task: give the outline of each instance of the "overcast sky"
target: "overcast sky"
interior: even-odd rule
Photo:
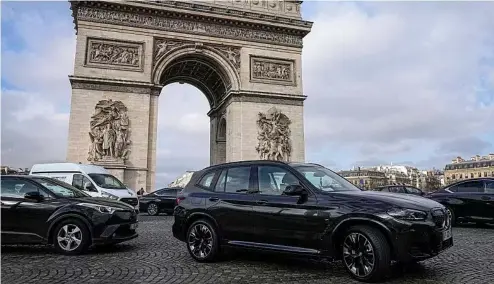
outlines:
[[[312,32],[304,39],[303,62],[303,91],[308,97],[305,103],[306,160],[321,163],[333,169],[347,169],[354,165],[364,166],[383,163],[404,163],[422,168],[442,167],[456,156],[494,153],[494,3],[446,2],[386,2],[366,3],[305,1],[302,7],[304,18],[314,22]],[[33,163],[65,160],[71,88],[67,76],[72,73],[76,38],[68,2],[1,2],[2,40],[1,164],[17,167],[30,167]],[[204,95],[192,86],[173,84],[164,88],[159,99],[158,172],[156,187],[161,187],[187,170],[195,170],[209,165],[209,131],[208,104]]]

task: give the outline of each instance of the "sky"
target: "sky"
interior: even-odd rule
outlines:
[[[456,156],[467,158],[476,154],[485,155],[494,151],[494,2],[345,2],[303,1],[302,10],[304,19],[314,22],[311,33],[305,37],[303,53],[303,86],[306,97],[304,115],[307,161],[320,163],[334,170],[348,169],[354,166],[367,166],[383,164],[405,164],[422,168],[442,168]],[[16,167],[30,167],[35,163],[63,161],[66,156],[71,89],[68,77],[73,71],[76,36],[67,1],[47,2],[9,2],[1,1],[1,164]],[[187,170],[197,170],[209,165],[209,133],[208,102],[200,91],[189,85],[171,84],[163,89],[159,99],[159,113],[156,187],[164,186]]]

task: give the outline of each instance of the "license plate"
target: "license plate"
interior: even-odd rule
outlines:
[[[130,229],[133,230],[134,230],[138,227],[138,223],[134,223],[130,225]]]
[[[448,230],[447,228],[447,230],[443,232],[443,241],[445,241],[451,238],[452,236],[452,231],[450,227]]]

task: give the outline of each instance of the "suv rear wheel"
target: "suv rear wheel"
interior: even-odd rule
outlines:
[[[391,262],[391,252],[390,247],[384,235],[377,229],[367,226],[353,226],[348,229],[344,235],[341,247],[343,264],[352,277],[360,281],[373,282],[382,280],[388,275]]]
[[[210,262],[216,260],[218,256],[219,252],[219,242],[217,233],[215,227],[211,223],[211,222],[205,219],[200,219],[194,222],[188,227],[186,238],[187,248],[191,256],[196,260],[200,262]]]

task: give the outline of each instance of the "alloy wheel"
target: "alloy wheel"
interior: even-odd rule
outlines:
[[[202,224],[196,224],[189,233],[188,238],[188,245],[191,253],[196,257],[200,259],[206,258],[211,252],[213,248],[213,235],[210,229],[206,225]]]
[[[158,208],[156,204],[154,203],[150,203],[152,204],[149,204],[147,211],[149,215],[156,215],[158,211]]]
[[[358,277],[365,277],[369,275],[374,268],[375,264],[375,259],[374,250],[370,241],[363,234],[359,233],[350,233],[345,239],[343,245],[343,261],[348,269],[353,274]]]
[[[58,244],[63,250],[68,251],[72,251],[78,248],[80,245],[82,241],[82,232],[80,228],[76,225],[74,224],[65,224],[59,231],[57,235],[57,240]]]

